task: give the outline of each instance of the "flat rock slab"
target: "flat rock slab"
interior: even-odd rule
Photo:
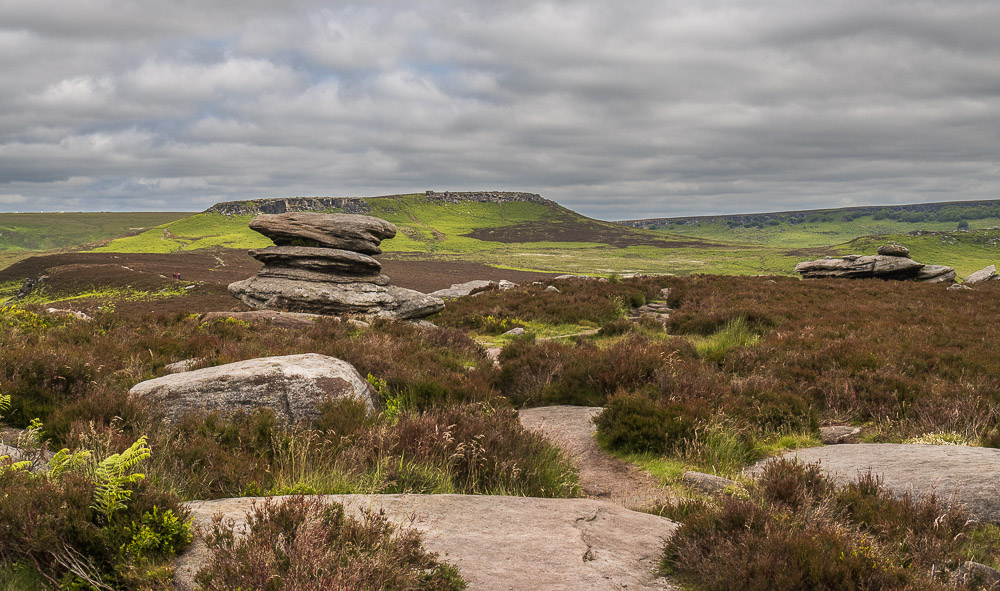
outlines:
[[[315,314],[276,311],[272,310],[256,310],[244,312],[210,312],[201,317],[201,323],[212,322],[223,319],[231,319],[253,323],[270,323],[281,328],[306,328],[314,325],[317,319],[325,317]]]
[[[427,294],[436,297],[446,299],[451,299],[468,296],[473,294],[492,289],[499,289],[499,285],[497,282],[485,280],[473,280],[462,283],[453,284],[448,288],[438,290]]]
[[[663,487],[655,477],[633,466],[608,455],[598,447],[595,436],[596,427],[592,419],[602,411],[602,407],[565,406],[551,406],[523,409],[518,412],[520,421],[527,429],[539,431],[568,454],[579,467],[580,483],[587,496],[612,502],[627,507],[639,509],[669,500],[671,496],[669,489]]]
[[[516,497],[452,495],[329,495],[324,498],[340,503],[357,515],[362,508],[383,509],[393,522],[421,531],[426,549],[439,554],[441,559],[456,565],[472,591],[549,590],[643,591],[673,589],[665,579],[654,575],[664,543],[678,526],[665,518],[631,511],[607,502],[589,499],[547,499]],[[216,513],[242,524],[255,498],[187,502],[197,525],[207,527]],[[207,559],[207,548],[198,539],[189,551],[176,561],[175,588],[184,591],[193,591],[193,576]]]
[[[356,252],[332,248],[303,247],[295,246],[275,246],[262,249],[249,250],[249,255],[272,268],[292,267],[326,274],[377,275],[381,270],[381,263],[369,256]]]
[[[840,484],[847,484],[870,469],[884,478],[884,484],[898,494],[910,493],[920,497],[934,493],[942,500],[963,503],[974,517],[1000,523],[1000,500],[996,492],[1000,469],[1000,449],[959,446],[896,444],[854,444],[801,449],[785,454],[785,458],[796,458],[805,463],[818,463]],[[752,472],[759,470],[763,462],[753,467]]]

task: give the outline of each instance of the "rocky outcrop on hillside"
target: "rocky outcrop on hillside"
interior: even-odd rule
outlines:
[[[130,390],[129,394],[160,405],[168,422],[174,422],[186,413],[198,411],[216,411],[226,414],[242,411],[249,412],[259,408],[267,408],[273,411],[278,419],[291,424],[314,420],[320,417],[320,406],[325,400],[352,397],[364,403],[372,411],[376,404],[375,394],[370,384],[348,362],[315,353],[274,357],[260,358],[168,375],[139,383]]]
[[[248,254],[265,264],[255,277],[229,284],[229,292],[253,308],[304,313],[409,319],[421,318],[442,310],[445,304],[441,299],[412,290],[390,285],[388,277],[380,274],[381,264],[369,255],[381,253],[380,242],[396,235],[396,226],[380,218],[347,214],[287,213],[260,215],[250,222],[250,227],[271,239],[278,245],[258,250],[251,250]]]
[[[238,201],[219,202],[208,209],[203,213],[216,213],[230,216],[239,215],[280,214],[298,212],[309,212],[363,214],[371,213],[371,207],[367,200],[391,197],[402,197],[402,194],[367,198],[357,197],[307,197],[273,198]],[[494,191],[458,192],[446,192],[426,191],[424,195],[427,201],[454,203],[466,201],[486,203],[530,202],[555,205],[552,201],[543,198],[538,194],[519,192]]]
[[[950,282],[955,279],[955,271],[950,267],[938,265],[925,265],[909,258],[909,251],[906,247],[896,244],[888,244],[879,248],[876,255],[847,255],[842,258],[827,257],[823,259],[803,262],[796,265],[795,270],[807,279],[820,278],[873,278],[903,280],[912,280],[931,283]]]

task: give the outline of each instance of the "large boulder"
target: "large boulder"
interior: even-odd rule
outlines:
[[[253,359],[229,364],[169,375],[136,384],[128,393],[161,406],[167,422],[174,422],[184,414],[196,411],[218,411],[225,414],[262,408],[271,409],[279,419],[291,424],[314,420],[320,417],[320,405],[324,400],[350,397],[360,400],[372,411],[376,405],[376,395],[371,385],[348,362],[315,353]]]
[[[453,284],[448,288],[441,289],[430,293],[429,295],[434,297],[451,299],[468,296],[473,294],[492,289],[498,289],[499,285],[495,282],[487,280],[474,280],[457,284]]]
[[[956,271],[951,267],[940,265],[925,265],[918,273],[915,279],[920,282],[935,283],[949,283],[954,281],[956,277]]]
[[[880,255],[871,255],[867,256],[853,256],[842,258],[828,258],[796,264],[795,271],[801,273],[804,278],[864,278],[903,279],[914,278],[925,265],[904,257]]]
[[[443,300],[423,293],[395,286],[385,286],[372,283],[348,283],[295,281],[271,277],[257,277],[230,284],[229,291],[251,307],[330,315],[353,314],[357,315],[401,319],[419,318],[438,312],[444,308]]]
[[[963,283],[966,285],[973,285],[991,280],[997,275],[995,265],[989,265],[989,266],[973,273],[964,279]]]
[[[250,228],[268,237],[278,246],[294,246],[299,245],[316,246],[353,251],[366,254],[381,254],[379,246],[382,240],[394,237],[397,231],[395,226],[391,223],[376,217],[350,214],[331,214],[302,212],[300,213],[265,214],[255,217],[250,223]]]
[[[908,248],[897,243],[889,243],[882,246],[877,249],[877,254],[881,255],[897,257],[909,257],[910,252]]]

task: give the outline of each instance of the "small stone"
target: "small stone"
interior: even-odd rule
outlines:
[[[950,285],[947,289],[952,291],[965,290],[972,290],[972,288],[967,285],[963,284],[952,284],[954,285]]]
[[[166,374],[173,374],[182,373],[191,370],[196,365],[205,360],[202,358],[191,358],[172,363],[163,367]]]
[[[517,336],[525,334],[525,329],[521,327],[517,327],[502,333],[501,337],[502,336]]]
[[[897,243],[889,243],[878,248],[877,254],[882,255],[896,257],[908,257],[910,252],[908,248]]]
[[[472,295],[492,289],[497,287],[497,283],[486,280],[474,280],[457,284],[453,284],[448,288],[443,289],[432,292],[429,295],[434,297],[452,299]]]
[[[508,290],[517,287],[517,284],[507,280],[500,280],[498,283],[498,289],[502,291]]]
[[[53,314],[62,314],[72,316],[78,319],[86,321],[90,321],[91,319],[89,316],[82,312],[74,310],[69,309],[47,308],[46,312]]]
[[[685,471],[682,476],[682,481],[687,484],[704,492],[712,494],[721,492],[730,486],[736,484],[736,482],[726,478],[694,471]]]
[[[549,285],[551,286],[546,287],[545,291],[549,292],[560,293],[561,293],[559,289],[557,287],[553,286]]]
[[[857,435],[861,432],[861,428],[847,425],[834,425],[832,426],[825,426],[820,428],[820,439],[824,444],[829,445],[851,443],[856,443],[857,439]]]

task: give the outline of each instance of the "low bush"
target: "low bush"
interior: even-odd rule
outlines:
[[[389,521],[383,512],[364,511],[359,519],[345,515],[343,505],[325,502],[321,499],[295,496],[284,500],[267,499],[254,507],[247,515],[245,535],[237,535],[233,524],[217,519],[207,540],[211,555],[208,563],[196,576],[197,583],[206,591],[227,591],[233,589],[257,589],[265,591],[303,591],[337,589],[372,591],[391,589],[447,591],[464,589],[466,585],[454,567],[438,561],[437,556],[423,549],[420,538],[415,530],[400,530]]]
[[[665,546],[662,568],[682,583],[707,591],[735,589],[790,591],[838,589],[913,590],[954,589],[947,575],[969,557],[973,539],[981,539],[980,527],[955,508],[948,508],[936,499],[896,498],[869,475],[839,489],[816,467],[780,459],[766,466],[756,487],[750,487],[748,498],[723,498],[717,503],[682,501],[663,508],[660,513],[680,521],[682,526]]]
[[[621,392],[609,399],[604,410],[595,420],[598,438],[602,445],[613,450],[628,453],[655,453],[662,454],[683,452],[694,438],[697,426],[706,418],[708,413],[696,404],[676,402],[664,404],[644,394]]]

